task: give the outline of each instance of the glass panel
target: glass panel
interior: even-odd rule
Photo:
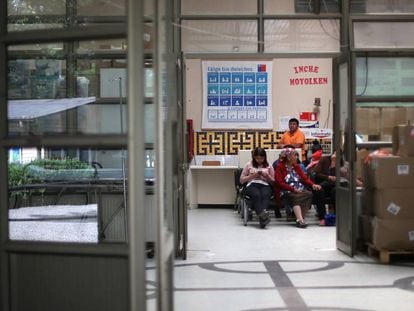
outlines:
[[[154,82],[153,69],[151,68],[146,68],[144,69],[145,73],[145,97],[153,97],[154,95]]]
[[[350,5],[351,13],[394,13],[398,14],[405,13],[414,13],[414,2],[411,0],[351,0]]]
[[[24,51],[27,55],[29,52],[31,56],[35,54],[36,56],[43,55],[46,57],[48,56],[50,57],[54,56],[59,52],[63,51],[63,44],[61,43],[47,43],[45,44],[33,44],[17,45],[9,46],[8,51],[12,54],[14,50],[15,51]]]
[[[30,24],[24,24],[23,22],[20,24],[8,24],[7,28],[9,32],[14,32],[30,30],[50,29],[54,29],[63,28],[64,26],[63,24],[53,23],[48,24],[42,23]]]
[[[155,1],[151,0],[144,0],[144,16],[149,18],[154,16],[155,5]]]
[[[57,48],[50,49],[50,45],[34,45],[26,46],[28,50],[24,50],[22,46],[13,46],[9,48],[9,55],[14,58],[8,62],[9,130],[10,135],[79,133],[100,134],[121,133],[121,122],[123,126],[123,133],[127,132],[126,91],[126,59],[82,59],[77,61],[77,67],[72,66],[68,72],[66,60],[55,58],[62,55],[62,45],[56,44]],[[102,47],[101,42],[95,41],[96,46]],[[151,91],[152,85],[147,85],[147,92]],[[82,42],[80,46],[85,47],[88,43]],[[121,102],[120,95],[122,99],[122,121],[121,118]],[[28,54],[37,56],[28,59]],[[147,75],[152,76],[149,70]],[[104,101],[98,100],[105,97]],[[92,50],[94,46],[91,42]],[[94,53],[90,52],[88,56]]]
[[[182,50],[186,52],[257,52],[257,22],[255,21],[234,20],[230,21],[205,21],[191,21],[185,20],[182,24]]]
[[[121,150],[73,149],[59,149],[49,150],[45,148],[14,148],[9,150],[9,191],[10,239],[17,240],[54,241],[88,243],[113,242],[125,242],[125,220],[124,191],[126,194],[127,168],[126,151]],[[150,169],[146,175],[153,177]]]
[[[391,58],[381,57],[358,57],[356,63],[356,92],[357,96],[391,96],[414,95],[414,58],[410,57]]]
[[[265,52],[339,52],[340,48],[339,20],[265,20],[264,28],[265,30]]]
[[[335,13],[339,12],[339,4],[337,0],[330,0],[320,1],[318,6],[314,1],[304,0],[264,0],[264,10],[265,14],[281,14],[304,13]]]
[[[182,14],[203,15],[231,15],[242,14],[257,14],[257,2],[250,0],[212,0],[208,1],[202,0],[181,0],[181,8]]]
[[[407,35],[414,32],[414,22],[353,22],[354,36],[354,42],[355,48],[385,48],[389,49],[406,48],[414,48],[414,37]]]
[[[65,14],[66,2],[65,0],[54,1],[36,0],[26,0],[22,1],[16,0],[8,0],[8,15],[33,15],[31,16],[40,15],[61,15]]]
[[[154,31],[153,24],[149,23],[145,24],[144,25],[144,49],[146,50],[150,50],[154,49]]]
[[[98,52],[117,51],[125,51],[126,49],[126,39],[113,39],[109,40],[99,40],[83,41],[79,42],[79,47],[78,45],[77,53],[81,54],[85,54],[85,53],[89,54]]]
[[[348,64],[344,63],[339,65],[339,127],[339,131],[340,131],[338,136],[340,141],[340,146],[338,152],[339,159],[341,159],[345,161],[349,161],[349,157],[348,153],[350,148],[349,147],[349,134],[351,130],[349,125],[350,123],[349,116],[350,116],[348,103],[349,99],[348,88]],[[341,186],[348,188],[348,183]]]
[[[12,60],[8,62],[8,93],[9,99],[40,99],[63,98],[66,96],[66,91],[65,84],[63,83],[66,73],[66,62],[62,60],[42,58],[40,59],[22,59]]]
[[[88,1],[77,1],[77,12],[79,16],[126,16],[126,0],[90,0]]]
[[[115,98],[119,99],[122,92],[122,97],[125,97],[127,93],[126,72],[126,59],[102,59],[100,60],[78,60],[77,65],[77,77],[78,81],[77,94],[78,97],[94,96],[104,98]],[[118,83],[121,78],[122,84]]]
[[[374,141],[392,141],[392,130],[394,126],[401,124],[406,124],[410,120],[414,120],[414,103],[371,103],[367,104],[358,104],[356,111],[356,130],[358,135],[362,140],[363,142]]]

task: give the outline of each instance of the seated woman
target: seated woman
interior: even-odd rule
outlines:
[[[296,217],[296,226],[300,228],[306,228],[307,225],[304,219],[307,212],[311,206],[313,193],[306,189],[305,184],[315,190],[320,190],[321,186],[313,183],[305,174],[297,162],[296,150],[289,148],[282,151],[280,159],[275,171],[275,179],[276,185],[280,190],[281,199],[294,208],[292,209]]]
[[[252,160],[247,163],[243,169],[240,178],[240,182],[243,184],[247,183],[245,193],[251,198],[248,202],[250,208],[255,211],[259,218],[260,226],[263,229],[270,221],[270,217],[267,210],[273,190],[272,189],[272,185],[274,182],[274,168],[267,163],[266,150],[257,146],[252,153]]]
[[[336,193],[335,189],[336,183],[336,153],[334,152],[329,156],[323,156],[319,162],[312,168],[308,172],[311,177],[313,181],[321,185],[324,191],[326,197],[331,198],[331,202],[335,210],[335,201]],[[340,171],[341,183],[347,183],[348,177],[348,169],[341,159],[341,167]],[[355,184],[358,186],[362,186],[362,182],[357,179]]]

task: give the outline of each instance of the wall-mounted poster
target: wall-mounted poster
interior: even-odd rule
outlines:
[[[203,87],[203,106],[202,129],[273,129],[272,114],[272,62],[250,61],[202,61]]]

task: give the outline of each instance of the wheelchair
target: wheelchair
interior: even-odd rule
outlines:
[[[235,204],[235,208],[242,217],[244,226],[247,226],[248,222],[253,220],[254,216],[253,217],[254,211],[249,208],[249,203],[250,198],[245,192],[246,184],[240,184],[240,176],[242,172],[243,168],[236,169],[234,174],[236,194]],[[281,218],[280,208],[275,199],[274,194],[272,194],[269,205],[267,210],[274,210],[275,216],[277,218]]]

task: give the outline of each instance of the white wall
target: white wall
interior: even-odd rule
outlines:
[[[325,123],[327,128],[332,128],[332,116],[333,112],[332,99],[333,94],[332,85],[332,60],[328,58],[323,58],[303,59],[305,58],[287,59],[273,59],[273,86],[272,90],[273,98],[273,129],[278,131],[280,116],[289,116],[299,118],[299,112],[309,112],[313,111],[315,98],[320,98],[321,105],[320,109],[319,118],[321,128]],[[185,88],[187,119],[193,119],[194,131],[201,131],[202,104],[202,84],[201,59],[186,59],[186,67]],[[313,66],[314,70],[311,72],[296,73],[300,66]],[[300,79],[311,79],[313,83],[314,81],[327,82],[327,84],[305,84],[305,80]],[[291,85],[291,79],[298,79],[304,84]]]

